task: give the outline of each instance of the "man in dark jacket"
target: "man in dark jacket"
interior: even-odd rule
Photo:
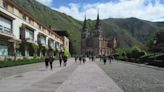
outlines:
[[[51,55],[49,58],[49,62],[51,70],[52,70],[53,66],[53,63],[54,59]]]
[[[107,60],[106,56],[104,55],[103,54],[103,58],[104,66],[106,64]]]
[[[45,58],[45,66],[47,70],[49,63],[48,65],[49,61],[49,57],[47,55]]]
[[[63,55],[64,53],[63,52],[59,52],[59,60],[60,68],[62,65]]]

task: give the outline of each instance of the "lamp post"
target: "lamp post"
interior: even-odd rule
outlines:
[[[155,38],[153,42],[154,48],[155,49],[155,45],[157,44],[157,40]],[[154,52],[154,57],[155,55],[155,51]],[[155,56],[154,59],[155,61]]]

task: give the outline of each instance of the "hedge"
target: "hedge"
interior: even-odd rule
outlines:
[[[37,59],[20,59],[22,60],[19,59],[15,61],[10,60],[4,61],[0,61],[0,68],[7,67],[16,66],[20,65],[31,64],[35,63],[44,62],[44,58],[41,58]]]

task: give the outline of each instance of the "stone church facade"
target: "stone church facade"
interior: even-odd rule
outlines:
[[[85,19],[83,25],[81,36],[81,54],[84,55],[93,55],[97,56],[102,55],[111,55],[113,51],[116,47],[117,45],[117,41],[115,37],[111,37],[111,39],[105,38],[102,33],[100,19],[99,20],[99,15],[98,13],[97,18],[94,30],[88,30],[86,17],[85,15]]]

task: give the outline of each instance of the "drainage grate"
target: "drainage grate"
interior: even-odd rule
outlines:
[[[25,76],[19,75],[18,75],[13,78],[20,78]]]
[[[51,84],[62,84],[64,82],[54,82]]]
[[[42,70],[37,70],[40,71],[47,71],[44,69],[40,69]]]

